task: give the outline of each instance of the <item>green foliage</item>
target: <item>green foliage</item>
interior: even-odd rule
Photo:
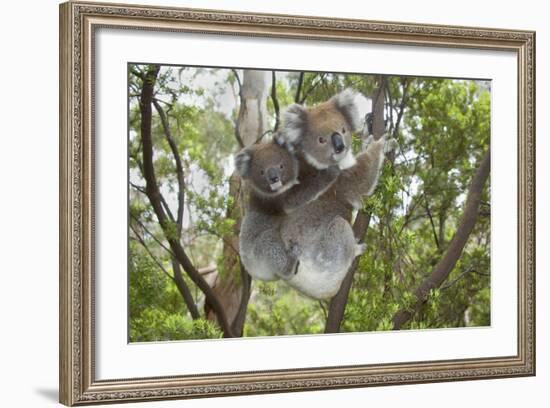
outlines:
[[[390,328],[389,322],[397,310],[411,310],[417,301],[414,290],[433,269],[444,253],[457,228],[469,185],[480,159],[488,147],[490,131],[490,104],[489,92],[472,81],[414,79],[408,86],[409,95],[404,116],[404,124],[396,136],[401,150],[393,163],[386,162],[376,193],[364,201],[364,210],[371,215],[371,224],[366,236],[367,250],[362,256],[353,283],[342,326],[343,331],[360,331],[383,330]],[[487,213],[479,216],[476,226],[460,260],[445,283],[439,289],[431,291],[426,302],[407,327],[416,329],[443,327],[481,326],[490,324],[490,290],[489,263],[490,221]],[[402,81],[398,78],[389,78],[389,85],[396,100],[402,96]],[[490,191],[487,186],[483,193],[484,210],[489,211]]]
[[[131,320],[130,331],[130,337],[132,342],[162,341],[212,339],[221,338],[222,334],[218,327],[213,323],[205,319],[191,320],[182,315],[170,314],[159,308],[148,308],[137,318]]]
[[[387,77],[386,113],[389,132],[398,140],[399,148],[394,157],[386,161],[375,194],[363,200],[363,211],[370,215],[370,224],[365,237],[367,249],[359,260],[340,330],[346,332],[391,330],[393,316],[400,310],[412,310],[416,302],[415,289],[432,271],[446,251],[460,221],[468,188],[479,161],[488,148],[490,140],[490,93],[487,83],[475,81],[420,78]],[[141,124],[139,97],[143,83],[142,74],[148,66],[130,65],[129,70],[129,162],[131,183],[129,205],[131,231],[129,247],[129,341],[155,341],[222,337],[215,321],[207,319],[204,295],[182,270],[183,277],[201,314],[194,321],[174,281],[171,254],[168,250],[167,239],[180,240],[195,267],[215,267],[218,277],[239,272],[238,263],[227,268],[224,261],[225,251],[232,241],[239,222],[239,196],[229,193],[233,154],[239,149],[235,135],[238,105],[226,108],[231,95],[238,95],[237,78],[233,70],[221,69],[161,67],[154,93],[168,119],[170,132],[183,166],[185,208],[181,236],[176,223],[168,220],[162,229],[143,190]],[[482,204],[476,225],[458,263],[441,287],[431,291],[426,302],[405,327],[415,329],[490,325],[490,188],[488,183],[482,195]],[[308,299],[281,282],[269,283],[254,281],[243,336],[261,336],[323,333],[329,304]],[[378,88],[378,77],[370,75],[305,72],[298,98],[309,106],[324,101],[348,86],[372,96]],[[158,113],[153,110],[152,129],[155,175],[162,193],[167,199],[165,205],[175,217],[179,189],[175,159]],[[294,102],[300,78],[299,72],[277,72],[276,92],[280,110]],[[275,125],[275,109],[272,98],[268,96],[269,127]],[[359,135],[353,135],[354,152],[360,153],[362,141]],[[402,101],[405,108],[396,129]],[[135,236],[136,231],[147,247],[147,251]]]
[[[263,336],[305,334],[323,333],[325,320],[322,309],[318,302],[304,297],[280,282],[254,282],[258,287],[258,292],[254,299],[249,303],[244,335],[252,337]]]

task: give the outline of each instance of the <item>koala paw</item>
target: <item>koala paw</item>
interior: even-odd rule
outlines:
[[[367,247],[368,246],[364,243],[360,244],[357,244],[355,248],[355,256],[359,256],[363,254],[365,251]]]
[[[374,138],[373,135],[369,135],[367,138],[363,137],[361,142],[361,146],[360,150],[364,152],[368,147],[370,145],[374,142]]]
[[[364,141],[364,143],[363,141],[365,147],[369,145],[374,142],[374,137],[372,134],[368,136]]]
[[[398,149],[399,145],[396,139],[392,138],[390,138],[385,141],[384,150],[384,154],[386,154],[397,149]]]

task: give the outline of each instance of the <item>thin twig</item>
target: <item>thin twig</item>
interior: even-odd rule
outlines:
[[[175,256],[173,252],[167,247],[157,238],[155,234],[150,231],[138,218],[131,214],[130,213],[131,218],[135,220],[145,232],[151,236],[160,246],[172,256]]]
[[[307,98],[320,83],[322,83],[326,75],[325,73],[324,73],[319,76],[314,78],[311,83],[310,87],[304,92],[301,99],[300,98],[299,104],[304,104],[304,103]],[[313,82],[313,81],[318,78],[317,82]]]
[[[171,280],[174,281],[174,279],[172,275],[168,272],[160,262],[152,253],[146,244],[143,240],[143,239],[135,229],[134,227],[130,226],[131,229],[135,236],[135,238],[130,238],[141,244],[142,248],[143,247],[150,257],[164,274]]]
[[[434,222],[425,193],[422,194],[425,203],[424,207],[426,211],[429,218],[435,243],[438,250],[439,251],[441,251],[441,248],[437,234]]]

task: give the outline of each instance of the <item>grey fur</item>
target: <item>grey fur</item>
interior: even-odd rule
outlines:
[[[301,250],[297,272],[286,283],[308,296],[317,299],[328,299],[336,294],[355,257],[364,251],[365,246],[357,244],[350,222],[353,210],[361,206],[364,197],[372,194],[376,186],[386,150],[395,147],[395,140],[382,138],[371,143],[364,152],[358,155],[356,165],[342,172],[337,181],[327,192],[311,203],[298,209],[287,216],[281,226],[281,237],[284,242],[296,242]],[[308,170],[306,162],[300,161],[301,172]]]
[[[292,146],[298,143],[307,127],[307,109],[303,106],[296,103],[287,107],[282,114],[282,121],[283,125],[280,135]]]
[[[371,195],[377,183],[384,156],[385,140],[371,143],[364,151],[355,158],[351,150],[352,132],[359,131],[362,127],[366,111],[362,111],[368,103],[364,96],[350,89],[346,89],[325,102],[309,108],[294,104],[287,109],[282,117],[281,135],[297,153],[300,160],[300,178],[306,178],[331,165],[337,165],[343,170],[336,183],[325,193],[316,200],[291,212],[283,221],[281,227],[281,234],[283,241],[297,243],[300,249],[298,272],[287,281],[290,285],[305,294],[317,299],[331,298],[337,291],[354,258],[364,251],[364,246],[356,243],[350,222],[353,210],[362,207],[363,197]],[[337,144],[333,142],[333,136],[340,140],[340,146],[344,144],[344,150],[337,150]]]
[[[331,98],[338,110],[340,110],[350,124],[352,131],[358,131],[362,127],[363,123],[364,113],[360,111],[360,107],[358,102],[358,98],[364,98],[364,96],[348,88]]]
[[[239,238],[241,259],[249,274],[257,279],[264,280],[289,279],[295,274],[301,249],[297,243],[291,239],[283,241],[280,234],[280,226],[287,215],[314,201],[332,185],[340,173],[339,168],[333,167],[307,177],[300,182],[298,180],[298,160],[283,147],[274,142],[245,148],[235,156],[235,164],[238,172],[245,181],[249,191],[248,205],[243,219]],[[280,169],[279,175],[282,186],[275,191],[269,190],[269,183],[262,179],[267,173],[267,168]],[[279,165],[284,164],[284,169]]]
[[[289,150],[300,152],[310,165],[319,170],[327,168],[333,165],[339,165],[342,170],[354,165],[352,150],[352,133],[360,130],[366,112],[361,111],[370,103],[363,95],[350,89],[346,89],[325,102],[309,108],[296,104],[291,105],[283,112],[280,133],[281,137],[285,139]],[[336,143],[337,139],[341,141]]]

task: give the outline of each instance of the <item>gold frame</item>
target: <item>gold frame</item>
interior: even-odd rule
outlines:
[[[527,31],[322,18],[129,5],[69,2],[60,5],[60,340],[60,402],[69,405],[292,391],[521,376],[535,375],[535,32]],[[370,365],[187,376],[101,380],[96,380],[94,374],[94,217],[93,49],[95,28],[106,27],[226,34],[232,35],[375,42],[384,44],[419,45],[513,51],[517,54],[518,72],[518,355],[489,358]]]

